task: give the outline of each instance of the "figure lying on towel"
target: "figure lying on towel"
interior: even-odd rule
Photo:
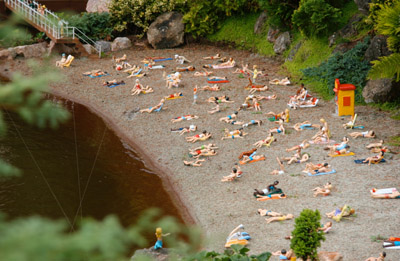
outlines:
[[[387,199],[400,199],[400,192],[395,188],[391,188],[393,189],[373,189],[369,192],[371,192],[371,196],[372,198]]]
[[[332,211],[333,212],[326,213],[326,215],[328,218],[332,218],[334,220],[338,222],[340,222],[341,218],[346,216],[350,216],[354,214],[355,212],[355,210],[349,206],[348,205],[344,205],[344,207],[340,208],[337,209]]]
[[[255,189],[254,188],[255,192],[253,194],[256,198],[260,197],[267,196],[274,194],[279,194],[283,193],[281,189],[276,187],[279,183],[279,181],[274,181],[274,183],[267,186],[267,188],[261,190]]]
[[[289,79],[288,78],[288,77],[285,78],[280,80],[278,79],[274,79],[269,81],[269,84],[280,85],[290,85],[291,83]]]

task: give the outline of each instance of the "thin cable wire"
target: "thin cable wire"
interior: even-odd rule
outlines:
[[[92,168],[90,173],[82,195],[79,206],[75,215],[74,219],[72,223],[72,226],[74,226],[78,215],[80,210],[82,209],[82,204],[87,191],[88,186],[90,182],[91,177],[93,173],[100,150],[104,140],[105,135],[107,128],[107,127],[105,124],[101,141],[98,148],[95,158],[94,162],[93,163]]]
[[[77,140],[76,129],[75,112],[75,107],[73,102],[72,105],[73,121],[74,133],[75,147],[76,161],[77,173],[78,181],[78,185],[79,203],[81,200],[81,191],[80,174],[79,164],[78,149]],[[82,207],[80,212],[81,216],[81,220],[83,216],[82,211],[83,213]]]
[[[18,135],[21,139],[24,145],[32,159],[39,171],[50,192],[54,198],[58,205],[65,218],[71,227],[71,230],[74,231],[74,229],[73,225],[70,220],[63,208],[61,204],[50,185],[48,181],[44,175],[41,169],[33,155],[31,151],[27,145],[24,139],[18,129],[13,119],[8,111],[4,109],[4,106],[3,109],[11,120],[14,127]]]

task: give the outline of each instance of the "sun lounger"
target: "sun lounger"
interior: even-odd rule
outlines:
[[[66,59],[65,63],[61,64],[61,67],[69,67],[74,59],[74,56],[70,55],[68,55],[67,60]]]

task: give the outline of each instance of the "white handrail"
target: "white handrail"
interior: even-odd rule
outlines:
[[[80,41],[90,45],[95,51],[99,53],[99,57],[101,57],[101,46],[85,35],[82,31],[75,27],[68,26],[67,22],[61,19],[55,14],[47,9],[47,8],[43,10],[43,13],[38,12],[38,8],[39,4],[35,1],[31,1],[30,5],[21,0],[4,0],[4,2],[18,13],[22,15],[26,19],[30,21],[44,29],[45,33],[49,34],[56,39],[61,39],[70,37],[73,39],[78,38]]]

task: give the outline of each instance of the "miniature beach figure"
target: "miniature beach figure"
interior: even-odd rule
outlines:
[[[243,138],[243,136],[245,136],[249,133],[245,133],[243,130],[243,128],[238,129],[240,130],[230,131],[227,129],[225,129],[225,134],[224,134],[225,136],[221,138],[221,140],[228,139]]]
[[[285,134],[285,130],[283,126],[283,121],[281,118],[279,121],[279,126],[271,129],[269,130],[271,134],[272,133],[280,133],[284,135]]]
[[[392,193],[378,194],[373,192],[373,189],[371,192],[371,196],[372,198],[385,199],[400,199],[400,192],[396,190],[393,190]]]
[[[170,233],[164,234],[162,234],[162,227],[161,229],[160,227],[156,229],[156,233],[155,233],[157,240],[154,246],[154,248],[155,250],[160,249],[163,247],[163,243],[162,238],[163,236],[167,236],[171,234]]]
[[[244,74],[250,75],[251,70],[250,72],[249,68],[248,70],[249,64],[245,64],[244,66],[242,63],[242,67],[240,70],[239,68],[237,69],[233,72],[231,73],[237,74],[241,74],[246,75]]]
[[[211,143],[207,145],[202,145],[198,147],[191,149],[189,149],[189,151],[204,150],[202,149],[214,150],[219,148],[215,145],[216,144]]]
[[[260,104],[256,98],[253,98],[253,106],[256,112],[257,111],[261,111],[261,107]]]
[[[331,138],[332,134],[331,136],[331,132],[329,128],[328,124],[325,119],[321,118],[320,121],[321,124],[323,125],[322,130],[323,131],[325,131],[328,136],[328,138]]]
[[[285,171],[284,166],[282,162],[279,158],[280,157],[276,157],[276,159],[280,168],[279,170],[277,169],[274,170],[269,173],[272,175],[280,175],[285,173]]]
[[[166,76],[163,74],[166,81],[166,86],[169,89],[173,87],[179,87],[179,83],[181,82],[181,74],[178,72],[173,73],[175,74],[168,75]]]
[[[326,214],[327,217],[333,219],[338,222],[340,222],[341,218],[346,216],[350,216],[354,214],[355,212],[356,211],[347,205],[344,205],[344,207],[336,209],[331,212],[327,213]]]
[[[312,141],[316,144],[321,143],[325,143],[329,142],[329,138],[328,131],[322,126],[321,126],[319,131],[312,137]]]
[[[246,123],[243,124],[242,127],[247,127],[252,125],[256,125],[261,126],[262,122],[262,120],[251,120],[250,122]]]
[[[236,119],[237,117],[238,111],[235,111],[234,113],[225,117],[220,118],[219,121],[224,121],[228,123],[229,120]]]
[[[206,159],[198,159],[195,161],[186,161],[184,160],[183,162],[185,166],[187,166],[200,167],[205,160]]]
[[[260,140],[253,144],[256,148],[262,148],[260,147],[265,146],[269,147],[270,146],[272,142],[276,141],[276,140],[271,132],[270,134],[269,132],[269,136],[266,138],[262,140]]]
[[[240,176],[244,173],[241,170],[239,165],[235,164],[235,165],[232,169],[232,171],[230,175],[226,176],[225,176],[220,180],[223,182],[233,181],[237,178],[242,177]]]
[[[252,153],[252,154],[248,156],[244,155],[242,160],[243,164],[244,164],[251,161],[255,160],[259,160],[263,158],[266,158],[265,155],[256,155],[256,152]]]
[[[132,65],[125,61],[120,62],[122,63],[118,63],[115,65],[115,69],[118,71],[122,70],[123,69],[131,68],[132,66]]]
[[[127,56],[125,53],[122,57],[117,58],[114,56],[111,58],[117,63],[121,63],[119,62],[126,61],[127,60]]]
[[[115,85],[125,84],[125,82],[123,80],[119,81],[116,80],[116,79],[112,79],[114,80],[108,81],[103,82],[103,85],[105,85],[109,87]]]
[[[74,60],[74,56],[70,55],[65,59],[65,55],[63,52],[61,60],[56,62],[56,66],[59,67],[63,68],[64,67],[69,67],[73,60]]]
[[[363,163],[368,163],[368,165],[371,165],[371,163],[375,163],[375,164],[379,162],[384,158],[385,150],[386,147],[384,147],[384,148],[380,150],[379,154],[371,157],[369,157],[364,160],[363,159]]]
[[[64,65],[66,61],[67,60],[66,55],[67,54],[63,53],[62,54],[61,60],[57,61],[56,62],[56,66],[58,67],[62,67],[63,63]]]
[[[226,67],[224,66],[229,67],[234,67],[236,63],[232,57],[230,58],[229,59],[229,60],[225,62],[220,64],[219,66],[222,67]]]
[[[249,151],[242,152],[238,158],[240,161],[243,157],[243,156],[247,155],[248,156],[252,154],[256,151],[257,151],[257,148],[254,148]]]
[[[191,154],[193,158],[198,158],[202,156],[205,157],[213,156],[217,155],[217,152],[214,150],[202,149],[204,150],[198,150],[194,152],[190,152],[190,154]]]
[[[309,147],[311,145],[306,141],[308,140],[303,140],[302,143],[291,148],[285,150],[288,152],[296,150],[300,148],[300,149],[304,149]]]
[[[185,133],[193,132],[197,130],[197,126],[195,125],[190,125],[189,127],[185,127],[174,130],[175,129],[171,129],[171,131],[179,131],[179,134],[182,135]]]
[[[386,252],[382,252],[378,258],[372,257],[370,257],[364,261],[384,261],[386,256]]]
[[[221,56],[219,53],[213,56],[205,57],[202,58],[205,60],[212,60],[221,58]]]
[[[211,76],[213,77],[209,77],[208,80],[209,81],[222,81],[227,80],[227,77],[215,76]]]
[[[275,221],[280,221],[289,220],[294,218],[294,215],[292,214],[288,214],[286,215],[285,215],[277,217],[266,218],[265,220],[266,220],[268,224]]]
[[[281,119],[286,122],[289,122],[290,118],[289,114],[289,110],[287,108],[286,110],[278,114],[275,113],[271,111],[267,113],[266,114],[271,116],[275,118],[276,121],[279,121],[277,120]]]
[[[198,89],[197,84],[193,90],[193,105],[197,103],[197,102],[198,94],[197,96]]]
[[[212,136],[209,132],[205,131],[204,131],[200,134],[198,134],[193,136],[187,137],[185,138],[187,142],[191,142],[193,143],[199,141],[203,141],[208,139]]]
[[[279,181],[274,181],[274,183],[267,186],[267,188],[262,190],[254,189],[256,191],[252,194],[256,197],[261,196],[266,196],[272,192],[278,190],[280,190],[276,187],[279,183]]]
[[[262,100],[273,100],[277,98],[277,95],[275,94],[266,96],[258,95],[254,96],[259,100],[261,101]]]
[[[208,76],[214,73],[212,71],[208,71],[203,68],[204,72],[195,72],[193,75],[196,77],[204,76]]]
[[[189,120],[198,119],[199,117],[195,115],[187,115],[183,116],[177,117],[173,119],[171,119],[172,124],[173,123],[180,122],[185,120]]]
[[[264,209],[259,209],[258,208],[257,213],[261,215],[259,216],[265,216],[276,217],[283,216],[285,215],[277,212],[276,212]]]
[[[384,140],[380,140],[380,141],[376,143],[372,143],[366,146],[367,149],[372,149],[379,148],[379,149],[383,146]]]
[[[209,114],[213,114],[219,112],[220,112],[220,106],[217,101],[216,103],[215,101],[216,106],[211,109],[213,110],[208,111]]]
[[[292,127],[297,131],[301,131],[307,129],[312,129],[316,128],[319,129],[320,127],[320,125],[318,124],[311,124],[311,122],[309,121],[305,121],[303,122],[297,123]]]
[[[276,78],[272,80],[269,81],[270,84],[279,85],[290,85],[291,83],[288,77],[285,78],[280,80]]]
[[[208,102],[212,102],[217,101],[219,103],[234,103],[234,101],[230,101],[230,98],[225,95],[224,96],[216,97],[211,97],[208,99],[207,100]]]
[[[293,251],[291,250],[287,251],[284,249],[283,249],[280,251],[272,252],[271,254],[274,256],[279,256],[279,260],[291,260],[291,259],[293,255]]]
[[[340,144],[336,144],[329,146],[328,146],[324,148],[325,150],[329,149],[330,150],[330,154],[333,154],[339,152],[339,154],[343,154],[347,153],[347,149],[349,148],[348,144],[349,140],[350,139],[345,136],[345,137],[343,137],[342,142]]]
[[[109,73],[103,71],[99,69],[97,69],[90,71],[82,73],[84,74],[82,75],[95,77],[99,76],[106,75]]]
[[[188,66],[186,67],[176,67],[176,71],[179,72],[185,72],[194,71],[195,69],[195,67],[193,66]]]
[[[220,91],[221,89],[221,87],[217,84],[212,85],[214,86],[208,86],[208,85],[201,87],[201,90],[206,91]]]
[[[140,110],[140,113],[146,112],[148,113],[152,113],[153,111],[160,112],[163,107],[165,100],[163,99],[161,99],[159,103],[156,106],[147,108],[145,109]]]
[[[319,195],[327,196],[330,195],[331,189],[332,189],[332,185],[331,182],[326,183],[323,187],[317,187],[312,190],[313,192],[314,190],[314,192],[313,196],[316,197]]]
[[[164,99],[175,99],[183,97],[183,93],[181,92],[177,93],[174,93],[164,97]]]
[[[131,91],[131,95],[139,95],[141,93],[150,93],[154,92],[154,90],[148,86],[145,87],[145,89],[141,83],[140,85],[139,79],[136,79],[135,84]]]
[[[192,62],[183,56],[181,56],[177,54],[174,56],[176,62],[180,64],[184,64],[185,62],[189,63]]]
[[[307,165],[306,163],[306,168],[302,171],[306,173],[310,173],[313,175],[320,173],[325,173],[330,172],[333,170],[329,167],[331,166],[327,163],[319,164],[308,163]]]
[[[293,156],[289,157],[285,157],[280,160],[284,161],[288,161],[288,165],[292,164],[293,163],[302,163],[308,161],[310,157],[308,153],[305,153],[301,154],[301,148],[298,148],[296,153]]]
[[[248,244],[248,240],[252,238],[250,236],[248,233],[244,232],[237,232],[241,229],[244,229],[244,226],[241,224],[233,230],[228,236],[226,240],[225,247],[227,248],[234,244],[246,245]]]
[[[371,138],[375,138],[375,133],[372,129],[371,131],[357,132],[352,132],[348,134],[355,139],[355,138],[360,137]]]
[[[257,65],[253,65],[253,73],[252,71],[253,77],[253,83],[256,83],[257,76],[262,74],[261,70],[260,72],[256,69],[258,68]]]

